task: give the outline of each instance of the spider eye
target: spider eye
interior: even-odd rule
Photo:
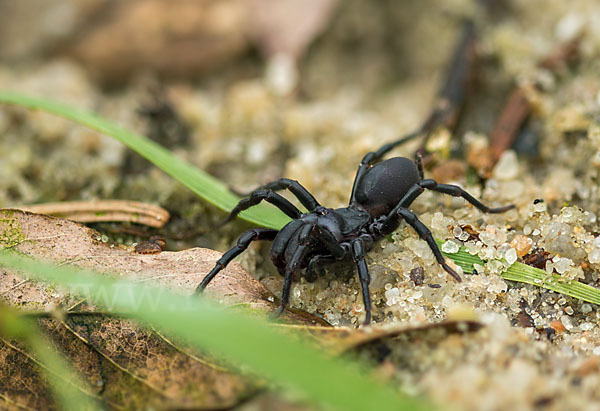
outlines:
[[[327,215],[329,212],[329,210],[325,207],[318,207],[313,210],[313,211],[315,214],[323,216]]]

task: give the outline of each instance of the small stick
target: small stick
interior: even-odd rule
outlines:
[[[146,203],[124,200],[103,200],[99,201],[80,201],[49,203],[14,207],[21,210],[42,214],[50,215],[85,223],[96,222],[106,222],[110,221],[131,222],[146,225],[152,227],[161,228],[170,218],[169,212],[160,207]]]
[[[427,143],[430,136],[438,127],[444,126],[450,129],[454,128],[465,99],[467,81],[471,73],[474,58],[475,26],[473,20],[464,20],[462,35],[454,51],[445,79],[434,100],[432,109],[429,115],[419,128],[415,131],[405,135],[394,141],[383,146],[378,153],[379,158],[399,145],[417,138],[422,137],[422,141],[415,153],[415,158],[419,155],[425,157]]]
[[[471,75],[475,58],[475,45],[476,33],[474,20],[465,18],[462,28],[462,34],[453,52],[444,80],[434,100],[432,109],[429,115],[418,129],[382,147],[383,151],[378,154],[382,156],[396,147],[415,138],[422,137],[422,141],[415,153],[415,158],[419,155],[425,158],[427,143],[431,135],[438,127],[443,126],[451,130],[455,128],[461,110],[464,104],[468,80]],[[504,0],[478,0],[478,6],[488,13],[493,6],[502,4]]]
[[[501,113],[490,136],[491,167],[493,167],[499,159],[504,151],[512,145],[518,132],[529,115],[531,110],[530,104],[522,88],[515,88],[511,93],[507,100]]]
[[[456,125],[457,119],[465,99],[467,81],[471,73],[474,59],[475,29],[475,24],[471,19],[464,22],[462,35],[456,47],[445,79],[435,99],[431,113],[420,128],[423,139],[417,152],[425,153],[425,147],[432,132],[442,125],[452,130]]]
[[[531,107],[526,95],[525,90],[521,87],[515,87],[509,96],[490,136],[491,168],[495,165],[504,151],[511,147],[523,125],[531,112]],[[538,66],[555,72],[562,67],[564,63],[571,62],[577,58],[580,42],[583,35],[579,34],[570,40],[553,49],[550,53],[539,62]]]

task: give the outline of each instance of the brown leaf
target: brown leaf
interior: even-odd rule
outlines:
[[[91,395],[101,396],[111,407],[139,408],[156,407],[217,408],[230,407],[262,388],[260,383],[229,372],[208,355],[200,353],[160,333],[140,326],[133,321],[103,312],[62,290],[27,280],[22,274],[6,269],[0,269],[0,295],[11,304],[40,317],[39,323],[57,347],[95,390]],[[178,252],[164,252],[157,254],[136,254],[133,248],[104,243],[99,233],[77,223],[52,217],[15,210],[0,210],[0,248],[11,247],[26,255],[63,264],[70,264],[103,272],[112,272],[142,282],[148,282],[189,295],[222,254],[215,251],[197,248]],[[357,329],[322,327],[325,322],[305,312],[290,311],[282,318],[287,324],[276,323],[272,325],[302,339],[308,337],[327,350],[336,355],[385,338],[432,329],[442,329],[448,332],[463,332],[479,328],[480,324],[474,321],[447,321],[439,324],[407,325],[403,324],[381,325]],[[10,384],[0,385],[0,397],[31,408],[45,408],[50,405],[44,381],[38,376],[38,365],[33,357],[15,343],[0,340],[0,358],[4,359],[6,371],[18,377]],[[237,264],[232,262],[206,289],[207,294],[229,305],[249,307],[252,312],[269,313],[278,305],[272,294]]]
[[[17,344],[0,338],[0,363],[3,365],[0,368],[0,409],[35,409],[48,408],[48,404],[52,404],[51,395],[44,383],[42,376],[36,369],[35,359],[31,356],[21,347]]]
[[[203,278],[213,267],[222,254],[214,250],[195,248],[177,252],[164,252],[156,254],[137,254],[133,247],[104,243],[100,234],[92,229],[71,221],[15,210],[0,210],[0,247],[12,247],[20,252],[33,257],[52,261],[61,264],[69,264],[102,272],[118,273],[121,277],[132,278],[140,282],[150,282],[188,295],[192,293]],[[267,288],[251,276],[238,264],[233,262],[210,283],[206,290],[206,294],[228,305],[241,305],[249,307],[255,312],[273,312],[278,306],[276,299]],[[0,284],[0,294],[4,294],[10,303],[49,309],[64,303],[65,294],[56,294],[56,290],[49,292],[39,285],[30,283],[23,283],[24,279],[20,275],[10,274]],[[282,317],[292,322],[310,325],[325,324],[323,320],[288,312]]]
[[[46,285],[29,281],[21,273],[0,268],[0,295],[10,304],[29,312],[42,313],[41,326],[50,335],[58,350],[66,355],[74,366],[110,405],[127,408],[168,407],[230,407],[260,388],[260,384],[231,373],[204,356],[126,319],[92,312],[97,309],[65,291]],[[0,248],[13,248],[26,255],[60,264],[68,264],[104,272],[111,272],[141,282],[148,282],[189,295],[222,254],[215,251],[197,248],[178,252],[164,252],[157,254],[136,254],[133,248],[105,243],[99,233],[75,222],[16,210],[0,210]],[[269,291],[236,263],[232,263],[207,288],[207,293],[227,304],[250,307],[253,312],[271,313],[278,305]],[[0,358],[17,374],[22,374],[17,385],[0,384],[0,394],[10,400],[35,408],[49,407],[47,396],[32,394],[46,389],[37,376],[36,364],[16,349],[14,344],[0,341]],[[307,313],[298,314],[291,312],[285,315],[284,320],[298,324],[320,324],[319,319]],[[64,311],[55,318],[46,314],[60,306]],[[21,391],[24,386],[30,387],[25,394]],[[78,314],[68,308],[77,308]]]

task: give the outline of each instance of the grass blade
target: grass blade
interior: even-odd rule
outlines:
[[[559,275],[555,274],[549,275],[543,270],[517,262],[512,265],[506,272],[502,273],[502,277],[507,280],[522,282],[545,288],[562,294],[577,298],[584,301],[596,304],[600,304],[600,290],[586,284],[576,281],[566,280]]]
[[[231,211],[240,198],[233,194],[224,183],[219,180],[177,157],[173,153],[147,138],[120,127],[94,114],[76,109],[60,103],[44,99],[31,97],[16,93],[4,91],[0,91],[0,103],[15,105],[29,108],[42,110],[70,120],[114,138],[142,156],[206,201],[225,211]],[[240,213],[240,218],[259,225],[277,229],[289,222],[289,218],[274,206],[262,204]]]
[[[527,283],[536,286],[544,288],[591,303],[600,304],[600,290],[577,281],[569,281],[554,273],[550,275],[545,271],[519,262],[515,262],[504,272],[500,275],[506,280]],[[473,264],[485,265],[484,261],[476,255],[472,255],[466,251],[465,247],[461,247],[457,253],[443,253],[444,256],[454,261],[457,265],[461,266],[464,272],[469,273],[473,272]],[[440,246],[443,242],[438,240]]]
[[[420,410],[431,409],[431,405],[420,399],[403,397],[389,387],[376,382],[367,376],[365,370],[341,360],[329,357],[322,352],[281,333],[262,321],[221,308],[203,298],[192,296],[186,297],[158,288],[115,279],[69,267],[59,267],[35,261],[7,251],[0,251],[0,264],[28,272],[36,279],[59,284],[112,311],[127,312],[133,317],[185,340],[199,348],[209,349],[247,366],[252,370],[276,383],[299,390],[309,396],[313,401],[344,410]]]

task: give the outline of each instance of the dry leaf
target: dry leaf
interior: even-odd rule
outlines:
[[[261,388],[260,383],[232,373],[218,365],[209,356],[203,355],[155,331],[140,327],[133,321],[104,313],[64,290],[27,280],[22,274],[6,269],[0,269],[0,295],[11,305],[30,312],[42,314],[39,323],[57,347],[96,391],[90,394],[101,398],[113,407],[137,408],[157,407],[214,408],[231,407]],[[189,295],[222,254],[215,251],[196,248],[178,252],[164,252],[157,254],[136,254],[134,248],[103,243],[100,233],[74,222],[16,210],[0,210],[0,248],[13,248],[26,255],[60,264],[70,264],[103,272],[110,272],[142,282],[148,282]],[[301,338],[308,337],[335,355],[386,338],[409,332],[438,328],[451,332],[476,330],[481,325],[472,321],[449,321],[438,324],[411,325],[395,324],[354,329],[317,326],[329,324],[310,314],[293,310],[284,314],[283,322],[272,325]],[[44,408],[52,404],[43,380],[39,377],[35,358],[16,343],[0,340],[0,358],[5,366],[3,372],[11,375],[10,382],[0,384],[0,397],[25,407]],[[206,293],[229,305],[249,307],[252,312],[267,313],[276,310],[277,302],[270,292],[236,263],[232,263],[206,288]]]
[[[213,267],[222,254],[214,250],[195,248],[177,252],[164,252],[157,254],[136,254],[134,248],[102,242],[102,235],[92,229],[71,221],[15,210],[0,210],[0,248],[11,247],[26,255],[63,264],[69,264],[102,272],[112,272],[139,282],[148,282],[190,295],[203,278]],[[274,312],[278,305],[270,291],[250,275],[238,264],[233,262],[210,283],[205,293],[228,305],[248,306],[255,312]],[[37,284],[24,282],[21,276],[14,273],[7,273],[0,284],[0,293],[11,303],[45,309],[51,309],[58,306],[66,306],[64,298],[73,298],[54,290],[50,291]],[[286,311],[283,317],[291,322],[310,325],[327,323],[316,317],[309,317]]]
[[[27,311],[48,312],[60,307],[64,310],[74,306],[80,314],[71,313],[58,319],[42,318],[40,323],[53,340],[58,350],[66,355],[71,363],[111,406],[131,408],[154,407],[219,408],[232,406],[258,389],[260,384],[229,372],[200,355],[159,334],[140,327],[132,321],[90,312],[96,309],[63,290],[27,280],[23,275],[12,270],[0,269],[0,296],[10,304]],[[135,253],[132,247],[118,246],[104,243],[99,233],[77,223],[52,217],[15,210],[0,210],[0,248],[13,248],[26,255],[60,264],[70,264],[103,272],[110,272],[142,282],[149,282],[189,295],[222,254],[215,251],[197,248],[183,251],[148,255]],[[34,359],[14,342],[0,342],[0,356],[3,360],[4,371],[11,374],[10,382],[0,384],[0,395],[25,407],[44,408],[50,405],[44,384],[38,376]],[[272,312],[278,307],[271,293],[236,263],[232,264],[207,287],[207,293],[228,304],[248,306],[255,312]],[[308,314],[285,313],[284,320],[298,324],[318,324],[320,320]]]

